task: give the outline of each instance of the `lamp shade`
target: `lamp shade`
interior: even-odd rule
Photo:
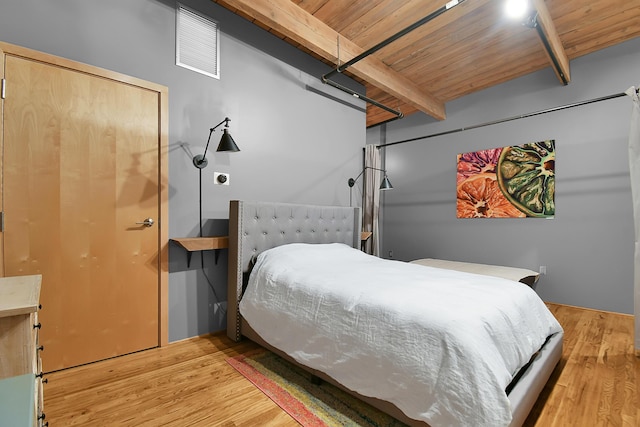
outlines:
[[[226,128],[225,128],[219,144],[216,151],[220,152],[223,151],[238,152],[240,150]]]
[[[385,174],[379,188],[381,190],[386,190],[393,189],[393,187],[390,182],[386,174]]]

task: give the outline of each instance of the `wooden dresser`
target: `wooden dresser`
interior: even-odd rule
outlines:
[[[38,315],[42,275],[0,277],[0,426],[9,425],[17,427],[45,425],[43,409],[42,379],[40,353],[41,348],[38,342],[38,334],[40,327]]]

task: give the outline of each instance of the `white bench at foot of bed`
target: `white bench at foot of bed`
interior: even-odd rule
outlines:
[[[499,277],[524,283],[531,286],[537,282],[539,278],[539,273],[532,270],[527,269],[493,265],[444,260],[440,259],[424,258],[411,261],[411,263],[433,267],[453,270],[483,275]]]

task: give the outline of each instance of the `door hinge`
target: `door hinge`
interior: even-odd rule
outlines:
[[[1,81],[0,86],[0,99],[5,99],[6,79],[5,81],[4,77]]]
[[[0,211],[0,232],[4,232],[4,212]]]

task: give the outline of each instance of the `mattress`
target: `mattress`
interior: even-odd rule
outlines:
[[[303,365],[324,372],[344,386],[360,394],[392,402],[410,418],[425,421],[432,426],[508,426],[511,420],[511,409],[505,389],[519,370],[544,343],[547,337],[562,330],[559,324],[533,290],[524,284],[510,280],[377,258],[342,244],[288,244],[268,250],[258,256],[240,305],[240,311],[245,320],[268,344],[281,350]]]

